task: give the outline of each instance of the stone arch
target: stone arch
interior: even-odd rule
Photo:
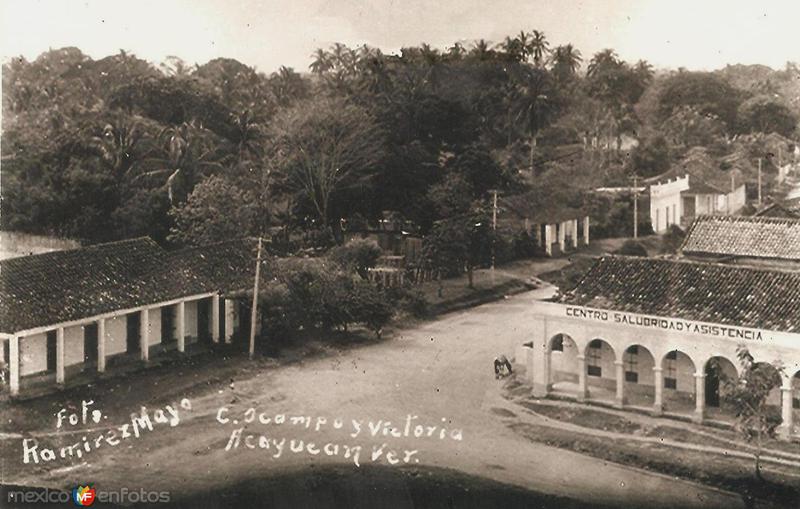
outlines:
[[[781,404],[781,388],[784,383],[784,379],[779,369],[775,367],[772,363],[764,361],[759,362],[754,362],[752,369],[762,368],[770,372],[774,382],[776,382],[776,386],[771,390],[767,398],[767,405],[780,408]]]
[[[585,359],[587,381],[587,385],[600,387],[611,391],[615,390],[616,384],[616,364],[618,360],[616,352],[610,343],[606,339],[596,337],[588,342],[585,347],[583,352]]]
[[[793,424],[789,430],[789,434],[794,434],[800,422],[800,369],[798,369],[791,377],[788,382],[788,387],[791,387],[792,399],[792,420]]]
[[[652,405],[654,401],[655,366],[657,357],[645,346],[639,343],[635,343],[627,346],[622,352],[623,374],[625,381],[625,390],[626,398],[632,405]]]
[[[723,404],[726,381],[735,380],[739,375],[739,370],[734,362],[726,357],[721,355],[715,355],[706,360],[703,366],[703,372],[705,376],[705,405],[709,408],[723,408]]]
[[[558,333],[550,338],[548,342],[548,359],[549,373],[548,384],[555,384],[561,382],[577,382],[578,374],[578,356],[580,351],[575,340],[569,334],[563,333]]]
[[[657,364],[662,368],[663,402],[664,410],[681,413],[693,413],[695,406],[695,392],[696,384],[695,377],[698,365],[690,355],[678,349],[672,349],[663,355]]]

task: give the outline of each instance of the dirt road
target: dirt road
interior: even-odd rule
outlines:
[[[386,341],[250,375],[187,395],[192,409],[177,408],[181,421],[175,426],[158,424],[138,438],[127,438],[112,448],[103,440],[71,468],[58,460],[34,470],[28,465],[15,472],[4,469],[5,481],[68,486],[91,481],[102,487],[146,487],[151,490],[169,490],[177,496],[310,465],[348,464],[354,468],[354,448],[346,458],[344,446],[361,446],[359,462],[362,469],[372,464],[373,448],[386,443],[374,463],[384,465],[398,460],[397,469],[404,465],[444,467],[546,493],[562,495],[592,502],[654,507],[741,507],[740,498],[698,485],[611,464],[593,458],[529,442],[507,428],[500,419],[501,383],[494,379],[491,361],[499,353],[513,354],[514,348],[526,340],[526,319],[533,293],[527,293],[396,332]],[[121,408],[136,413],[141,403],[135,387],[118,402]],[[108,413],[89,438],[92,443],[101,428],[125,421],[124,412]],[[298,420],[275,424],[279,415],[310,417],[310,421]],[[231,434],[243,427],[237,449]],[[287,438],[279,458],[277,441]],[[421,437],[414,436],[417,424],[423,424]],[[290,452],[290,439],[297,448],[301,452]],[[334,426],[341,417],[341,428]],[[42,437],[40,447],[48,442]]]

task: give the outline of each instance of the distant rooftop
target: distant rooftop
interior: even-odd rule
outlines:
[[[693,222],[688,231],[681,250],[687,254],[697,254],[789,260],[800,261],[800,219],[756,216],[700,216]]]
[[[560,298],[560,302],[594,308],[685,319],[713,323],[796,333],[800,332],[800,273],[786,271],[750,268],[688,261],[617,256],[607,256],[599,259],[575,288],[567,292]]]

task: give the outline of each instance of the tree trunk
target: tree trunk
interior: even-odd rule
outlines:
[[[757,479],[761,482],[765,481],[764,480],[764,479],[761,472],[760,455],[760,451],[755,454],[755,475]]]
[[[529,169],[532,176],[534,172],[534,155],[537,144],[536,138],[535,134],[532,134],[530,142],[529,163]]]
[[[472,289],[474,288],[474,284],[473,277],[474,276],[473,272],[473,268],[470,264],[467,268],[468,282],[468,286],[471,290]]]

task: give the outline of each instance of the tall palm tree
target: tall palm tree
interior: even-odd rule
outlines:
[[[497,45],[497,48],[505,54],[510,61],[519,62],[526,60],[526,51],[521,42],[517,37],[513,38],[507,35],[504,41]]]
[[[319,75],[323,74],[331,68],[330,56],[326,51],[319,47],[311,56],[313,60],[309,67],[312,73]]]
[[[549,44],[544,33],[538,30],[533,30],[530,35],[530,50],[533,57],[534,63],[537,67],[541,67],[545,61],[549,51]]]
[[[617,67],[620,63],[619,59],[614,49],[605,49],[595,54],[589,62],[587,69],[587,75],[591,77],[595,76],[604,69],[610,66]]]
[[[178,200],[187,196],[202,176],[221,171],[223,168],[216,150],[216,143],[209,139],[211,135],[209,131],[201,127],[197,127],[193,122],[185,122],[178,126],[165,128],[158,136],[158,148],[155,155],[143,163],[156,169],[138,174],[133,180],[167,175],[164,184],[167,189],[170,203],[176,203],[176,192],[181,190],[181,196]]]
[[[461,42],[455,42],[451,47],[447,49],[447,56],[453,60],[459,60],[466,54],[466,50]]]
[[[271,74],[267,81],[271,92],[279,106],[284,107],[290,106],[297,100],[307,97],[309,93],[309,87],[304,78],[290,67],[281,66],[278,71]]]
[[[487,60],[491,57],[493,52],[490,48],[490,43],[483,39],[474,42],[473,47],[470,52],[470,55],[480,60]]]
[[[555,48],[552,55],[552,70],[558,80],[562,83],[575,75],[581,64],[582,60],[580,51],[574,48],[572,44],[567,44]]]

